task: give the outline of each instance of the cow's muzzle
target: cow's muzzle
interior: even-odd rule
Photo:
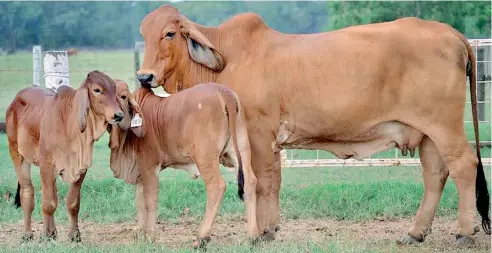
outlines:
[[[150,88],[152,84],[154,81],[155,76],[152,74],[139,74],[138,73],[137,78],[142,86],[145,87]]]

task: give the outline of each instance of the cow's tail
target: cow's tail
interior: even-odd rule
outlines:
[[[237,157],[238,167],[238,172],[237,176],[238,186],[238,194],[241,200],[244,201],[244,177],[242,160],[239,149],[238,145],[237,130],[236,125],[237,121],[237,117],[240,112],[240,105],[235,94],[229,90],[222,89],[220,92],[225,102],[225,110],[228,118],[230,131],[233,145]]]
[[[9,147],[10,149],[14,149],[16,153],[18,148],[17,145],[17,116],[15,112],[16,108],[17,98],[17,96],[14,101],[11,103],[7,109],[6,116],[6,132],[8,137]],[[15,197],[14,204],[17,208],[21,207],[20,191],[21,189],[20,183],[18,182],[16,193]],[[11,153],[12,158],[16,156]],[[16,154],[16,155],[20,155],[21,154]]]
[[[491,233],[490,227],[489,208],[490,199],[483,167],[481,156],[479,138],[479,130],[477,112],[476,77],[477,79],[476,66],[476,59],[471,46],[467,39],[462,34],[455,30],[455,35],[460,38],[466,47],[468,56],[468,61],[466,67],[466,73],[469,78],[470,86],[471,100],[473,123],[475,135],[476,148],[476,152],[478,160],[476,182],[476,203],[477,209],[482,219],[482,227],[487,235]]]

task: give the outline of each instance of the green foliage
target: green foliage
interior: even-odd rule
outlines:
[[[262,16],[267,24],[278,31],[286,33],[312,33],[340,28],[352,25],[394,20],[399,17],[413,16],[446,22],[464,33],[469,37],[490,37],[490,2],[400,2],[384,2],[380,1],[360,2],[324,2],[302,1],[274,2],[239,1],[223,2],[185,2],[171,3],[192,20],[203,25],[214,26],[239,13],[254,12]],[[95,1],[91,2],[0,2],[0,34],[0,48],[8,48],[10,52],[17,48],[25,49],[39,43],[46,49],[54,49],[68,47],[129,48],[133,46],[134,41],[142,39],[139,33],[140,22],[146,14],[163,4],[162,2],[106,2]]]
[[[443,1],[404,1],[384,2],[380,1],[354,2],[347,2],[329,2],[327,10],[330,15],[330,22],[325,28],[331,30],[354,25],[390,21],[403,17],[413,16],[428,20],[433,20],[446,23],[463,33],[468,37],[472,38],[483,37],[491,37],[491,2],[484,2],[472,1],[468,2],[460,1],[447,2]]]

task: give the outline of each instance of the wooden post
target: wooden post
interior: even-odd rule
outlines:
[[[42,61],[41,63],[42,54],[42,50],[41,46],[37,45],[35,47],[34,45],[32,50],[33,56],[33,86],[41,86],[41,69]]]
[[[46,88],[52,89],[55,93],[60,86],[65,85],[70,86],[69,77],[68,60],[68,56],[66,51],[46,51],[44,55],[44,60],[45,84]]]
[[[135,78],[135,88],[139,88],[140,87],[140,83],[138,79],[137,78],[137,74],[135,74],[139,71],[140,67],[140,62],[139,57],[140,49],[142,42],[135,42],[134,54],[134,58]]]

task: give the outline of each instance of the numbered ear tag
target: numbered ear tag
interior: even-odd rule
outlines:
[[[134,128],[132,127],[137,127],[142,126],[142,119],[139,115],[138,112],[131,121],[131,127]]]

